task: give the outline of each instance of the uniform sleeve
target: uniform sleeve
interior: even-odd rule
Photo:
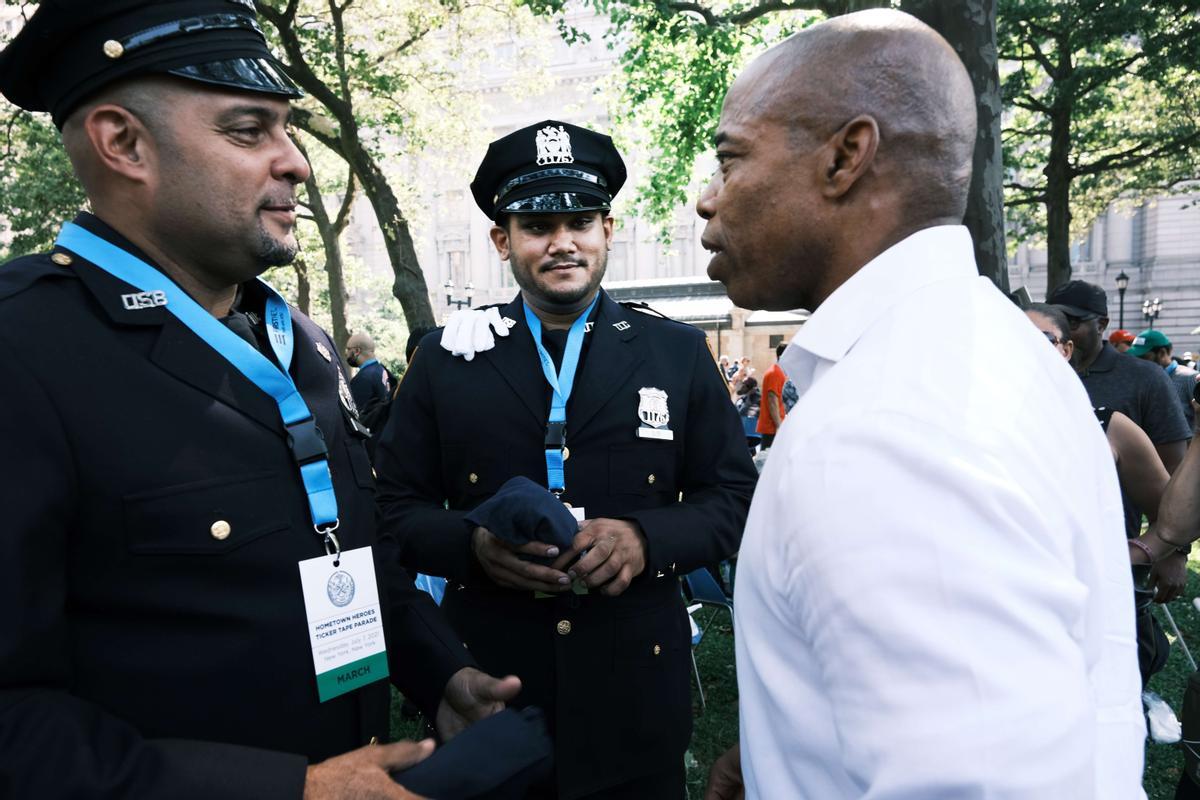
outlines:
[[[1131,765],[1122,774],[1140,777],[1141,721],[1136,684],[1116,699],[1095,683],[1095,672],[1118,658],[1133,666],[1133,644],[1124,556],[1116,542],[1070,540],[1067,533],[1047,538],[1037,504],[1006,476],[1013,465],[991,464],[983,453],[966,462],[947,453],[947,432],[903,417],[841,424],[791,452],[772,455],[772,486],[789,488],[760,499],[763,522],[779,530],[778,564],[770,565],[771,586],[797,627],[788,634],[804,641],[829,702],[845,769],[855,786],[878,800],[983,797],[1010,800],[1038,797],[1138,797],[1137,785],[1095,787],[1097,758]],[[1117,567],[1104,578],[1082,578],[1097,562]],[[1094,628],[1120,629],[1124,636],[1103,635]],[[1098,639],[1110,652],[1091,649]]]
[[[0,481],[0,505],[4,510],[5,557],[0,560],[0,605],[7,617],[0,636],[0,794],[13,797],[170,798],[301,798],[307,761],[300,756],[212,742],[145,739],[138,731],[109,712],[69,694],[72,676],[66,560],[77,487],[72,453],[54,409],[55,404],[4,341],[0,340],[0,462],[7,477]]]
[[[647,571],[674,571],[682,574],[729,557],[738,550],[757,476],[745,440],[741,423],[724,384],[701,335],[697,335],[691,359],[691,385],[689,394],[687,424],[682,436],[683,470],[679,485],[683,500],[671,505],[628,513],[626,517],[638,523],[647,539]]]
[[[394,543],[394,552],[402,565],[411,569],[465,583],[473,574],[469,527],[464,520],[466,512],[446,509],[447,493],[442,481],[442,453],[438,436],[439,425],[430,374],[440,353],[426,351],[438,347],[432,335],[422,343],[398,388],[387,423],[377,445],[377,477],[382,518],[381,539]]]
[[[1178,392],[1172,384],[1170,378],[1162,368],[1156,368],[1152,370],[1144,370],[1146,377],[1143,383],[1139,398],[1141,405],[1141,425],[1154,443],[1158,445],[1182,441],[1191,438],[1192,432],[1181,406]]]

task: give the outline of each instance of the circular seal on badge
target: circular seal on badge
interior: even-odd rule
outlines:
[[[347,605],[353,600],[355,593],[355,584],[351,575],[344,571],[338,570],[331,575],[327,583],[327,594],[331,602],[339,608]]]

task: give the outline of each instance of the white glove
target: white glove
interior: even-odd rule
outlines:
[[[500,316],[499,311],[496,307],[491,307],[483,311],[471,309],[461,309],[454,312],[447,321],[440,342],[441,346],[456,356],[461,356],[467,361],[472,360],[476,353],[491,349],[495,344],[495,335],[505,337],[509,335],[509,329]]]

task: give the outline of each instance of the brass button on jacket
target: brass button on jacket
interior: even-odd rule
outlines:
[[[226,520],[218,520],[211,525],[210,532],[213,538],[222,541],[228,538],[231,532],[231,526]]]
[[[560,620],[557,624],[556,629],[558,634],[566,636],[571,632],[572,628],[571,622],[568,620]]]

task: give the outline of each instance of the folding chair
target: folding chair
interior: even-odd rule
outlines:
[[[733,626],[733,602],[726,596],[713,576],[704,568],[699,568],[683,576],[684,594],[692,601],[688,607],[689,616],[692,632],[691,658],[702,710],[706,709],[706,701],[695,655],[695,651],[703,639],[706,629],[723,608],[730,614],[730,625]],[[711,609],[701,625],[696,622],[697,613],[706,606]]]

